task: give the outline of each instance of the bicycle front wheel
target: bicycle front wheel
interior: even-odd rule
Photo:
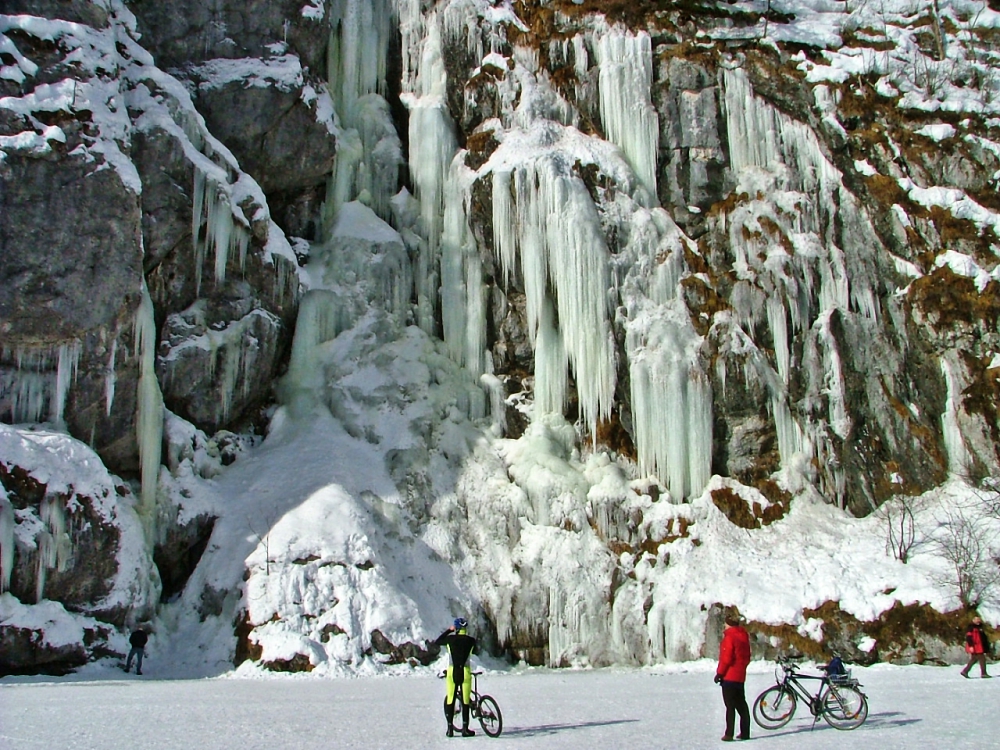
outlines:
[[[497,737],[501,734],[503,725],[501,712],[497,703],[491,696],[484,695],[480,697],[478,705],[478,719],[483,730],[489,737]]]
[[[866,721],[868,714],[868,706],[866,697],[856,688],[849,686],[837,686],[831,685],[821,698],[822,714],[828,724],[838,730],[851,730],[860,726]]]
[[[775,685],[761,693],[755,700],[753,706],[753,716],[758,725],[766,729],[777,729],[787,724],[792,718],[796,709],[797,701],[795,694],[781,685]]]

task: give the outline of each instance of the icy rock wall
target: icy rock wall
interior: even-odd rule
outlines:
[[[158,590],[138,510],[140,503],[108,473],[95,452],[62,432],[23,429],[0,425],[0,446],[4,458],[0,464],[0,566],[2,590],[11,592],[23,603],[38,603],[46,599],[59,602],[74,611],[120,625],[130,616],[147,617]]]

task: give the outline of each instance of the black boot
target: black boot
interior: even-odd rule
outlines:
[[[444,703],[444,712],[448,727],[446,731],[446,737],[454,737],[455,728],[453,723],[454,715],[454,704],[450,702],[446,699]]]
[[[470,705],[463,703],[462,710],[462,722],[463,720],[462,736],[467,737],[474,736],[475,732],[469,728],[470,714]]]

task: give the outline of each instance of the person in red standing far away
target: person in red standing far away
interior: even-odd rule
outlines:
[[[746,740],[750,739],[750,714],[745,695],[746,670],[751,658],[749,635],[740,623],[740,617],[736,612],[729,612],[725,618],[726,627],[720,647],[719,660],[714,682],[721,685],[722,693],[726,709],[726,729],[721,741]],[[736,712],[740,717],[740,733],[734,738],[734,722]]]
[[[969,672],[975,663],[979,663],[982,678],[989,678],[986,667],[986,654],[992,650],[987,636],[983,628],[982,620],[978,615],[973,617],[972,623],[966,633],[966,641],[965,648],[970,657],[967,665],[961,672],[962,677],[969,678]]]

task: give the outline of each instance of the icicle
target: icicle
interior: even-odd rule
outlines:
[[[555,413],[562,414],[566,406],[567,374],[567,358],[562,338],[555,325],[552,303],[547,299],[542,304],[542,310],[539,316],[535,338],[535,380],[534,389],[535,409],[542,413]]]
[[[465,267],[468,251],[466,244],[469,236],[462,193],[454,178],[448,181],[444,213],[444,225],[441,246],[441,309],[443,334],[451,359],[460,364],[466,364],[466,331],[468,323],[466,289],[467,278]]]
[[[77,372],[81,346],[79,341],[75,341],[70,344],[64,344],[59,346],[54,398],[52,399],[50,420],[57,425],[63,425],[63,416],[67,394]]]
[[[141,493],[140,514],[147,526],[148,539],[155,539],[156,502],[157,484],[160,464],[164,417],[162,397],[155,373],[156,339],[156,330],[153,305],[147,287],[143,282],[140,305],[137,310],[134,324],[135,354],[139,361],[139,375],[137,409],[137,437],[141,466]]]
[[[111,345],[108,368],[105,374],[105,390],[106,416],[110,416],[114,400],[117,377],[115,367],[116,362],[117,344],[117,335]]]
[[[236,250],[242,268],[250,238],[249,230],[234,214],[229,193],[230,186],[221,184],[213,176],[207,175],[197,164],[194,169],[194,181],[192,205],[192,234],[194,250],[196,294],[200,294],[203,266],[209,247],[214,253],[214,277],[217,283],[224,281],[230,254]]]
[[[14,534],[16,523],[16,519],[13,506],[9,500],[6,490],[0,485],[0,595],[9,589],[14,565],[15,547]]]
[[[786,316],[786,310],[782,299],[775,294],[767,299],[766,310],[773,341],[778,373],[783,383],[789,383],[790,357]]]
[[[806,452],[806,447],[802,430],[793,417],[787,402],[787,398],[783,392],[776,393],[772,392],[770,404],[773,418],[775,422],[778,445],[783,467],[795,456]]]
[[[72,556],[72,544],[68,531],[64,505],[60,498],[47,496],[42,499],[40,506],[40,516],[42,523],[47,527],[37,535],[36,601],[41,601],[44,597],[44,590],[48,569],[63,572],[67,569]]]
[[[650,100],[652,81],[652,54],[650,37],[645,31],[633,36],[614,29],[600,38],[596,48],[599,71],[599,85],[601,117],[608,139],[620,147],[629,161],[648,195],[638,202],[650,205],[657,204],[656,171],[659,140],[659,118]]]
[[[511,188],[511,172],[495,171],[492,174],[492,209],[495,253],[500,262],[504,289],[507,289],[514,271],[517,257],[517,225],[515,221],[515,208],[512,201]]]

